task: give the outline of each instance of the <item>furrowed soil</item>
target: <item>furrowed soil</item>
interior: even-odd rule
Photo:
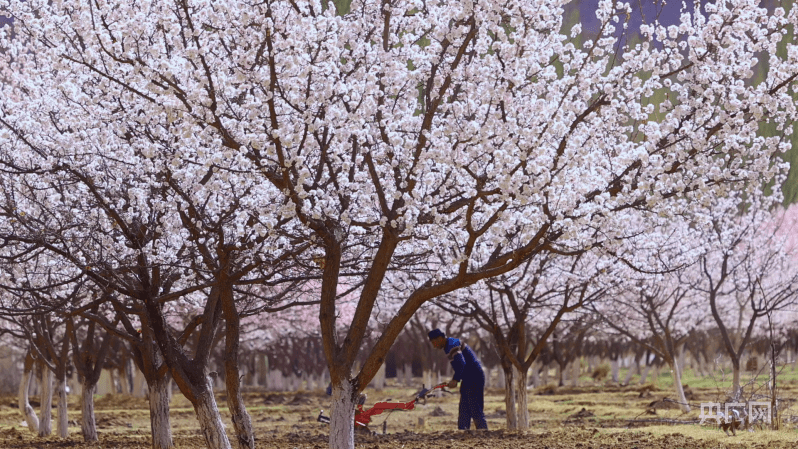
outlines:
[[[356,447],[365,449],[466,448],[508,449],[512,448],[549,449],[563,448],[596,449],[614,448],[639,449],[798,448],[798,408],[790,398],[798,398],[798,375],[782,383],[781,430],[738,431],[737,436],[726,436],[713,419],[699,425],[700,402],[722,402],[720,387],[703,382],[699,388],[688,388],[688,399],[694,406],[691,412],[683,414],[671,400],[674,396],[667,384],[668,379],[661,376],[658,385],[622,387],[596,384],[586,387],[545,387],[530,392],[529,403],[531,429],[522,432],[506,430],[503,390],[487,390],[485,408],[490,431],[456,431],[459,394],[431,397],[411,411],[397,411],[374,416],[369,431],[357,432]],[[146,400],[125,395],[96,396],[96,418],[100,441],[92,444],[83,443],[79,426],[80,414],[76,396],[71,396],[69,405],[70,435],[66,440],[54,437],[39,438],[26,428],[14,396],[0,397],[0,448],[103,448],[136,449],[150,447],[149,411]],[[321,409],[327,414],[331,401],[322,391],[287,393],[251,391],[245,394],[245,402],[252,417],[257,447],[283,449],[318,449],[328,447],[327,437],[328,425],[316,421]],[[176,393],[171,402],[171,421],[174,440],[178,448],[205,448],[193,410],[183,397]],[[407,402],[413,397],[415,389],[391,384],[383,391],[368,390],[367,408],[378,401]],[[233,428],[227,412],[224,392],[219,392],[217,399],[230,436]],[[35,395],[30,402],[37,403]]]

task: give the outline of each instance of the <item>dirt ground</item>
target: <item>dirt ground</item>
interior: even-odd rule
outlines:
[[[503,390],[487,391],[485,411],[491,431],[456,431],[458,394],[454,394],[428,400],[411,411],[398,411],[375,416],[370,427],[371,433],[358,432],[355,447],[364,449],[467,448],[507,449],[511,448],[540,449],[574,448],[583,449],[644,449],[790,448],[798,446],[798,432],[789,408],[784,411],[785,420],[780,431],[760,430],[727,436],[714,425],[698,425],[699,409],[685,414],[667,399],[671,392],[653,387],[630,387],[592,386],[579,388],[543,388],[530,394],[529,408],[532,428],[524,432],[506,431]],[[90,445],[83,443],[80,434],[77,398],[70,396],[70,435],[68,439],[35,437],[24,425],[14,397],[0,397],[0,448],[118,448],[123,449],[148,448],[150,440],[148,406],[144,399],[121,395],[96,397],[96,414],[100,442]],[[329,408],[329,397],[320,392],[279,393],[253,391],[246,394],[245,399],[252,418],[258,448],[313,449],[327,447],[327,426],[316,420],[320,410]],[[205,448],[192,407],[177,393],[170,404],[174,440],[178,448]],[[367,406],[381,400],[408,401],[414,389],[394,386],[380,392],[368,391]],[[691,402],[714,401],[716,393],[710,388],[690,390]],[[224,393],[216,396],[230,432],[232,428],[226,411]]]

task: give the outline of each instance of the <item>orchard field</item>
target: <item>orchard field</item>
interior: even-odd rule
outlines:
[[[795,447],[798,388],[798,210],[793,162],[798,131],[798,9],[792,1],[732,0],[685,2],[668,13],[663,2],[531,0],[272,0],[0,1],[0,355],[0,391],[20,393],[0,400],[0,448],[322,448],[650,448]],[[489,370],[500,369],[503,388],[488,391],[486,409],[492,431],[455,432],[458,396],[437,397],[418,409],[376,417],[372,433],[356,432],[352,417],[356,399],[408,401],[432,373],[466,381],[481,378],[476,358]],[[760,401],[780,399],[781,428],[728,437],[715,427],[698,425],[702,402]],[[272,380],[305,377],[306,385],[330,386],[330,396],[310,386],[304,391]],[[401,370],[404,383],[369,389]],[[96,396],[102,387],[136,396]],[[634,365],[641,381],[617,371]],[[320,408],[328,412],[330,427],[317,421]],[[563,388],[547,386],[552,369]],[[755,380],[747,370],[761,359]]]
[[[456,431],[458,394],[450,394],[430,398],[414,410],[378,415],[373,418],[370,433],[358,432],[355,439],[356,448],[412,449],[417,448],[587,448],[789,448],[798,444],[798,409],[793,398],[798,397],[798,373],[787,368],[781,375],[781,429],[776,431],[767,429],[727,436],[713,424],[699,425],[700,402],[722,401],[721,377],[696,378],[689,370],[685,372],[686,391],[694,410],[685,414],[665,398],[672,398],[672,378],[666,373],[661,374],[655,384],[620,386],[610,383],[597,383],[584,376],[580,381],[584,386],[576,387],[551,385],[530,391],[530,430],[518,432],[507,431],[505,423],[504,390],[491,389],[486,392],[485,410],[490,431]],[[77,395],[70,398],[70,435],[67,439],[35,437],[24,425],[14,397],[3,397],[0,403],[0,448],[112,448],[129,449],[150,447],[149,413],[147,400],[126,395],[106,395],[96,397],[96,412],[99,442],[84,443],[80,435]],[[328,413],[330,398],[321,391],[280,392],[248,391],[243,395],[252,419],[257,448],[323,448],[328,444],[328,426],[315,420],[322,408]],[[201,448],[205,447],[191,404],[177,393],[171,401],[171,420],[176,448]],[[414,396],[414,389],[397,384],[391,379],[383,391],[368,390],[367,406],[382,400],[406,401]],[[232,428],[229,412],[221,409],[226,426]],[[221,405],[226,399],[222,391],[216,397]],[[756,383],[755,379],[749,385],[755,395]]]

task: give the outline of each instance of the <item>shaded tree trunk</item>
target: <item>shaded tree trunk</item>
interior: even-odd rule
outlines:
[[[629,367],[628,370],[627,375],[623,383],[623,385],[628,385],[631,381],[632,377],[636,371],[639,372],[639,360],[636,359]]]
[[[652,366],[647,363],[646,363],[642,372],[639,384],[641,385],[645,384],[648,376],[649,370],[650,372],[651,367]]]
[[[55,381],[55,394],[57,398],[57,433],[60,438],[68,438],[68,421],[67,406],[66,383],[66,376],[64,370],[58,370],[62,372],[57,373]]]
[[[527,375],[528,369],[518,370],[514,367],[515,371],[516,405],[517,411],[516,415],[517,425],[517,430],[529,430],[529,425],[528,395],[527,393]]]
[[[101,375],[103,365],[112,344],[119,343],[110,332],[106,332],[98,348],[95,342],[95,338],[98,326],[94,321],[90,321],[86,327],[86,334],[82,342],[78,340],[78,336],[75,330],[76,326],[71,320],[68,324],[68,332],[72,342],[73,363],[76,370],[82,379],[80,408],[81,412],[81,432],[85,443],[98,441],[98,436],[94,411],[94,400],[93,396],[96,391],[97,384]],[[96,313],[96,308],[90,312]]]
[[[53,372],[48,367],[44,366],[42,368],[40,408],[39,431],[38,436],[43,437],[50,436],[52,432],[51,413],[53,390]]]
[[[510,430],[517,430],[518,426],[516,392],[517,386],[514,375],[513,365],[511,364],[502,363],[502,368],[504,377],[506,421],[507,429]]]
[[[732,367],[732,396],[734,401],[738,401],[741,394],[741,380],[740,357],[732,357],[731,361]]]
[[[196,340],[194,357],[190,358],[183,347],[183,343],[172,335],[159,303],[150,299],[144,301],[147,322],[151,328],[151,335],[157,344],[164,361],[182,394],[192,403],[208,449],[232,449],[213,394],[212,382],[207,373],[210,353],[216,340],[216,332],[221,316],[220,292],[217,285],[211,289],[202,317],[201,329]]]
[[[225,372],[225,381],[227,393],[227,402],[236,435],[236,444],[239,449],[254,449],[255,446],[251,418],[246,409],[241,394],[239,368],[240,319],[234,303],[232,285],[226,285],[222,290],[220,297],[222,305],[222,310],[226,325],[224,366]]]
[[[172,437],[169,413],[170,409],[169,404],[170,395],[168,390],[171,379],[166,376],[161,376],[159,379],[148,380],[148,392],[150,413],[151,433],[152,449],[172,449],[174,445]]]
[[[572,361],[571,370],[572,371],[571,376],[572,384],[575,388],[579,386],[579,379],[581,367],[579,357]]]
[[[96,383],[92,384],[85,377],[81,385],[81,430],[84,442],[91,442],[98,441],[98,436],[96,426],[94,410],[94,402],[93,395],[96,387]]]
[[[39,421],[32,406],[30,404],[28,394],[30,382],[33,376],[33,370],[34,360],[29,350],[25,358],[23,373],[19,386],[18,403],[19,409],[23,416],[30,431],[37,434],[39,427]]]

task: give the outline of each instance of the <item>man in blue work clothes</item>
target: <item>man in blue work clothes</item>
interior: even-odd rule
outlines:
[[[487,423],[483,413],[484,403],[484,394],[485,376],[481,364],[472,349],[455,338],[447,338],[441,330],[435,329],[427,333],[433,347],[444,350],[454,370],[454,378],[448,383],[448,387],[453,388],[457,386],[458,382],[462,382],[460,388],[461,397],[459,407],[458,429],[469,430],[473,418],[477,429],[487,429]]]

